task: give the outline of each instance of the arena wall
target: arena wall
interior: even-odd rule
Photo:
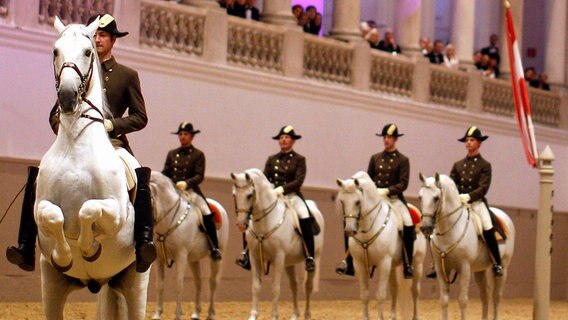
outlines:
[[[452,162],[465,155],[464,146],[456,141],[469,125],[477,125],[491,138],[483,143],[482,154],[493,163],[493,182],[488,198],[493,205],[507,208],[517,226],[518,237],[515,255],[505,295],[509,297],[532,297],[535,265],[536,210],[538,203],[538,171],[527,167],[514,119],[481,113],[475,113],[415,102],[397,97],[358,91],[348,88],[301,79],[294,79],[144,50],[119,47],[114,50],[117,60],[139,71],[150,120],[147,128],[130,136],[137,158],[145,165],[161,171],[166,152],[178,145],[176,136],[170,134],[181,121],[190,120],[201,132],[193,142],[207,154],[207,170],[204,193],[222,202],[234,219],[229,173],[253,167],[262,167],[267,156],[278,151],[276,143],[269,138],[283,125],[292,123],[303,138],[296,145],[296,150],[308,158],[308,173],[305,185],[306,195],[319,203],[327,221],[320,299],[358,298],[357,281],[334,274],[333,268],[343,255],[341,220],[334,212],[335,178],[348,178],[359,170],[366,170],[368,157],[381,149],[381,142],[375,135],[385,123],[396,122],[405,136],[399,140],[399,149],[411,158],[412,177],[407,196],[415,202],[419,188],[418,171],[430,176],[436,172],[448,173]],[[55,138],[46,119],[55,97],[50,47],[55,38],[55,33],[7,29],[0,25],[0,87],[4,89],[0,102],[2,137],[0,141],[0,208],[3,212],[25,182],[26,166],[37,163]],[[540,149],[549,144],[555,155],[555,185],[552,266],[552,298],[568,299],[568,258],[560,246],[568,241],[568,203],[565,160],[568,156],[568,131],[536,125],[536,133]],[[39,271],[24,274],[0,258],[0,301],[37,301],[40,297]],[[240,236],[232,226],[230,246],[225,256],[225,273],[219,298],[225,300],[249,300],[250,274],[237,268],[232,262],[240,250]],[[16,242],[21,196],[0,225],[0,250]],[[435,282],[424,280],[423,286],[424,297],[437,297]],[[92,299],[85,291],[73,297],[79,300]]]

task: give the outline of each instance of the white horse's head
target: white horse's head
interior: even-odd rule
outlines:
[[[153,213],[153,218],[156,222],[162,219],[162,218],[176,207],[176,203],[181,199],[179,193],[170,179],[159,171],[151,171],[150,188],[152,197]]]
[[[457,187],[452,179],[446,175],[441,175],[436,173],[434,177],[425,178],[420,172],[419,177],[422,183],[422,186],[419,192],[419,197],[422,213],[421,231],[427,236],[431,235],[436,225],[436,221],[441,213],[451,207],[456,207],[460,204]]]
[[[348,236],[352,236],[356,235],[359,225],[359,221],[376,202],[379,201],[379,196],[374,183],[366,172],[361,171],[356,173],[352,178],[344,180],[338,179],[336,180],[337,184],[340,188],[337,198],[337,209],[340,210],[343,216],[345,224],[345,232]]]
[[[54,45],[53,54],[53,61],[58,101],[60,106],[60,112],[67,114],[79,112],[78,109],[91,87],[91,80],[93,77],[93,70],[99,63],[93,39],[99,25],[98,18],[87,26],[76,24],[72,24],[65,26],[56,16],[54,27],[59,31],[59,36]],[[97,73],[96,77],[101,77]]]
[[[231,177],[234,183],[233,188],[233,194],[237,216],[237,225],[242,233],[245,231],[256,208],[262,208],[262,204],[266,201],[271,201],[276,200],[276,195],[262,171],[258,169],[254,168],[253,169],[249,169],[242,173],[231,173]]]

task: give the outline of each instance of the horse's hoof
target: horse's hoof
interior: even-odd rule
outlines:
[[[53,254],[51,257],[51,263],[54,268],[58,271],[62,273],[64,273],[70,270],[73,264],[72,260],[67,266],[61,266],[54,262],[53,258]]]
[[[88,256],[83,256],[83,259],[89,262],[93,262],[97,260],[100,256],[102,251],[102,246],[100,243],[97,250],[92,256],[86,257]]]

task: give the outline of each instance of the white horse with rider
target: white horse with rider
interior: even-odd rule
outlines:
[[[402,219],[386,197],[380,195],[374,183],[366,172],[360,171],[351,178],[345,180],[337,179],[337,183],[340,188],[337,197],[337,210],[342,214],[344,221],[344,231],[349,237],[349,251],[353,258],[355,273],[360,283],[360,295],[363,306],[363,319],[369,319],[369,312],[368,308],[370,292],[369,287],[369,281],[376,273],[378,285],[377,291],[378,311],[378,318],[383,320],[383,310],[389,286],[392,298],[390,319],[396,319],[397,295],[403,277],[402,272],[404,243],[401,234],[403,225]],[[412,277],[413,319],[418,319],[418,300],[420,292],[420,282],[423,272],[423,265],[426,249],[426,239],[422,233],[417,232],[413,251],[413,273]],[[404,293],[403,297],[410,296]]]
[[[497,208],[491,208],[507,237],[499,241],[499,249],[503,269],[501,277],[496,277],[490,270],[495,266],[490,252],[484,241],[481,220],[472,206],[463,203],[455,183],[449,176],[437,174],[433,177],[424,178],[420,173],[422,184],[420,191],[420,199],[423,216],[421,228],[425,234],[431,238],[431,245],[440,292],[440,297],[442,312],[442,319],[448,319],[449,289],[459,275],[459,295],[458,299],[461,311],[461,320],[465,319],[468,300],[468,293],[472,272],[479,288],[482,305],[482,319],[488,319],[489,301],[489,296],[493,296],[494,319],[498,319],[498,312],[509,267],[514,252],[515,238],[515,228],[511,219],[505,212]],[[493,288],[489,282],[494,282]]]
[[[307,254],[303,239],[300,233],[299,217],[291,202],[276,192],[262,171],[258,169],[249,169],[242,173],[232,173],[231,176],[234,183],[233,192],[238,217],[237,222],[241,231],[245,231],[249,249],[252,271],[252,309],[248,320],[258,320],[259,312],[258,305],[262,279],[262,275],[268,273],[272,268],[273,278],[272,319],[278,319],[278,307],[282,273],[285,271],[289,279],[292,293],[293,313],[291,319],[299,319],[300,315],[298,303],[297,283],[295,265],[304,262]],[[315,248],[315,272],[305,272],[304,278],[305,284],[306,301],[304,319],[311,319],[311,293],[318,288],[320,259],[323,245],[324,225],[323,216],[314,201],[308,200],[306,202],[316,222],[320,228],[319,234],[314,236]]]
[[[35,219],[37,223],[41,256],[40,260],[44,311],[47,319],[62,319],[64,304],[69,293],[73,290],[86,286],[93,292],[98,292],[102,285],[108,284],[99,297],[98,316],[102,319],[126,318],[133,320],[141,320],[145,317],[147,285],[150,271],[136,273],[134,242],[134,210],[129,198],[125,169],[105,130],[104,121],[109,112],[106,108],[98,57],[94,45],[93,38],[99,26],[98,18],[87,26],[75,24],[66,26],[56,17],[55,26],[60,34],[54,46],[54,69],[59,106],[59,130],[55,142],[41,160],[37,184],[37,195],[35,205]]]
[[[188,263],[191,270],[195,287],[195,301],[194,310],[191,315],[191,319],[199,319],[202,307],[200,298],[202,277],[200,261],[209,256],[209,246],[207,234],[202,231],[204,227],[202,214],[198,207],[194,205],[196,194],[178,191],[170,179],[158,171],[152,171],[150,186],[152,193],[155,227],[154,225],[155,241],[158,252],[158,258],[154,265],[154,269],[157,274],[156,280],[157,296],[156,311],[151,319],[157,320],[162,318],[165,270],[175,265],[176,269],[175,277],[176,285],[176,303],[175,320],[182,319],[182,299],[185,273]],[[219,250],[223,253],[226,248],[229,234],[227,212],[216,200],[207,199],[210,207],[212,207],[217,220],[216,224],[219,242]],[[217,286],[220,280],[222,265],[220,260],[209,259],[209,307],[207,315],[208,320],[215,319],[215,297]]]

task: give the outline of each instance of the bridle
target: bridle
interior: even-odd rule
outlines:
[[[91,82],[94,68],[93,67],[95,59],[95,54],[91,48],[89,67],[87,73],[83,74],[77,65],[73,62],[64,62],[58,72],[56,72],[55,67],[55,55],[53,59],[54,67],[55,84],[57,92],[59,92],[61,80],[61,75],[65,68],[70,68],[76,72],[79,77],[81,81],[78,90],[82,101],[87,103],[90,107],[79,116],[96,122],[103,123],[105,118],[101,110],[93,104],[90,100],[86,98],[87,92]],[[92,117],[86,113],[90,110],[94,110],[102,117],[100,118]]]
[[[366,212],[362,214],[361,206],[359,206],[359,209],[358,214],[346,214],[345,211],[345,206],[343,201],[341,201],[342,211],[344,219],[344,220],[349,219],[355,219],[357,223],[358,226],[360,220],[365,219],[373,212],[374,212],[381,203],[381,202],[380,198],[375,205]],[[369,229],[360,232],[362,233],[366,233],[370,231],[377,219],[379,214],[378,215],[379,210],[377,213],[374,217],[373,221],[370,225]],[[346,190],[342,192],[351,194],[356,192],[358,191],[362,193],[363,193],[363,189],[360,187],[358,187],[357,190],[350,191]]]
[[[253,191],[251,201],[251,207],[247,209],[241,208],[238,207],[236,199],[236,196],[234,196],[234,201],[235,211],[237,215],[240,213],[246,213],[247,217],[246,221],[250,220],[252,215],[253,205],[252,205],[256,199],[256,189],[254,188],[253,181],[249,180],[246,184],[241,186],[235,183],[234,186],[237,189],[244,189],[252,186]],[[260,217],[253,219],[253,222],[257,222],[261,220],[266,217],[269,213],[273,211],[276,206],[278,202],[278,198],[276,198],[266,209],[262,209]]]

